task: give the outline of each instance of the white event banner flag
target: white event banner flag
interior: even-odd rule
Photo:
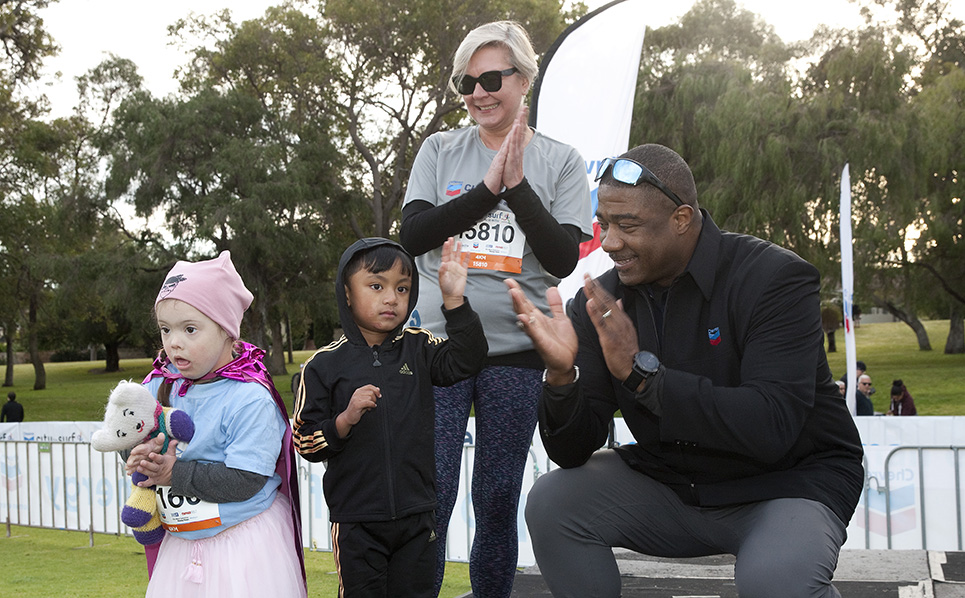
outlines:
[[[603,159],[621,154],[628,149],[631,118],[646,24],[645,12],[648,3],[641,0],[616,0],[588,13],[563,32],[542,60],[540,74],[534,87],[530,118],[530,123],[545,135],[575,147],[584,158],[592,196],[592,215],[596,212],[597,194],[594,179],[598,166]],[[594,239],[581,245],[581,259],[575,271],[560,283],[559,288],[565,302],[581,287],[584,271],[596,276],[612,267],[612,261],[600,248],[599,229],[594,219]]]
[[[856,402],[855,398],[856,382],[856,351],[853,312],[854,287],[853,280],[853,256],[851,210],[851,195],[849,165],[846,163],[842,172],[840,187],[840,206],[839,233],[841,248],[841,283],[846,355],[847,386],[846,397],[848,407],[852,414],[856,414]]]

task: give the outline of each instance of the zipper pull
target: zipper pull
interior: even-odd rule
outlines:
[[[374,360],[372,365],[374,366],[372,367],[379,367],[382,365],[379,359],[378,352],[378,347],[372,347],[373,351],[373,356]]]

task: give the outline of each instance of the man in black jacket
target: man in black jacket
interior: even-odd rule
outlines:
[[[660,145],[643,145],[600,165],[597,217],[602,230],[602,246],[614,261],[614,268],[593,281],[588,278],[566,317],[557,292],[550,290],[551,317],[534,308],[517,284],[508,281],[520,325],[528,332],[547,366],[540,406],[540,434],[550,457],[562,467],[541,477],[528,496],[526,514],[540,571],[554,596],[607,597],[620,595],[620,578],[611,547],[623,547],[659,557],[690,557],[721,553],[736,554],[735,578],[740,596],[840,596],[830,581],[863,483],[862,450],[857,430],[834,382],[824,354],[817,270],[792,252],[756,238],[721,231],[697,204],[695,183],[689,167],[678,154]],[[601,452],[612,417],[620,410],[636,442]]]

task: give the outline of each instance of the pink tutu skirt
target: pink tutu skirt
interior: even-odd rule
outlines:
[[[304,598],[307,594],[298,557],[294,550],[293,539],[294,534],[288,498],[279,492],[268,510],[213,537],[201,540],[186,540],[169,533],[164,536],[146,594],[146,598],[225,598],[277,596],[282,597]]]

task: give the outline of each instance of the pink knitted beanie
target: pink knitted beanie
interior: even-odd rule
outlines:
[[[178,261],[168,273],[155,301],[155,306],[164,299],[177,299],[189,304],[218,324],[234,339],[240,339],[240,326],[244,312],[250,305],[254,297],[246,287],[231,261],[229,251],[223,251],[216,259],[197,262]]]

